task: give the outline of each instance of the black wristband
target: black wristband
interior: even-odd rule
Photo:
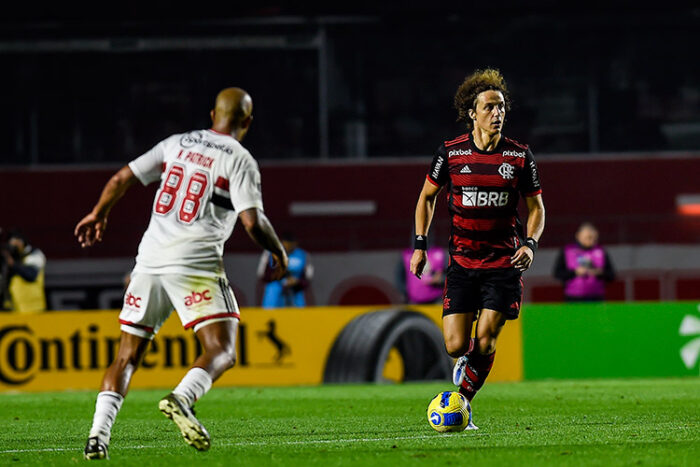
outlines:
[[[415,236],[414,245],[414,249],[421,250],[427,250],[427,236],[423,235],[417,235]]]
[[[528,237],[525,242],[525,245],[529,247],[532,251],[534,256],[538,248],[538,243],[534,238],[530,237]]]

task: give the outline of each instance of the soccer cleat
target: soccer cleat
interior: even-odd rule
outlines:
[[[108,445],[102,442],[99,438],[95,436],[88,439],[86,446],[84,450],[84,458],[88,460],[92,460],[109,459],[108,450]]]
[[[454,366],[453,371],[453,383],[457,386],[461,386],[461,385],[465,378],[467,361],[467,356],[465,355],[458,358]]]
[[[207,431],[194,415],[194,411],[189,407],[187,407],[177,395],[170,393],[159,402],[159,409],[165,416],[173,421],[180,430],[185,442],[200,451],[207,451],[210,447],[210,437]]]

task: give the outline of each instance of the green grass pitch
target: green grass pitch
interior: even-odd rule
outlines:
[[[190,465],[200,461],[210,465],[295,465],[304,466],[361,465],[444,465],[463,466],[506,465],[510,467],[536,465],[700,465],[700,378],[685,379],[572,381],[487,384],[473,403],[474,420],[481,430],[443,435],[431,430],[426,419],[426,406],[435,393],[452,388],[447,382],[394,385],[347,385],[289,388],[215,388],[197,404],[197,415],[212,435],[212,448],[207,452],[198,452],[184,443],[174,425],[157,411],[157,402],[167,391],[135,390],[130,393],[115,424],[110,449],[110,465]],[[95,391],[39,394],[0,394],[0,465],[67,465],[80,463],[93,411]]]

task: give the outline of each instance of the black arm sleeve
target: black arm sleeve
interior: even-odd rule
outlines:
[[[443,144],[438,147],[435,153],[427,178],[437,186],[443,186],[449,181],[449,173],[447,156],[444,144]]]
[[[559,253],[556,260],[553,272],[553,276],[560,281],[565,282],[575,277],[575,272],[567,268],[564,254],[562,249]]]
[[[541,192],[541,186],[539,172],[532,151],[528,148],[526,152],[526,156],[525,165],[522,173],[518,181],[518,189],[523,196],[535,196]]]

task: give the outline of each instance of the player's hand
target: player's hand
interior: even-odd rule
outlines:
[[[97,242],[101,242],[107,225],[107,218],[99,216],[93,213],[90,213],[81,220],[75,227],[74,234],[83,248],[91,246]]]
[[[521,272],[525,271],[531,266],[534,256],[534,254],[531,249],[527,246],[521,246],[511,258],[511,264],[513,264],[515,268]]]
[[[279,280],[283,278],[287,272],[288,264],[288,257],[286,253],[287,252],[283,252],[281,257],[273,253],[272,256],[274,263],[272,266],[272,271],[269,278],[273,281]]]
[[[410,262],[410,270],[414,275],[420,279],[422,275],[424,269],[427,262],[427,255],[425,250],[415,249]]]

